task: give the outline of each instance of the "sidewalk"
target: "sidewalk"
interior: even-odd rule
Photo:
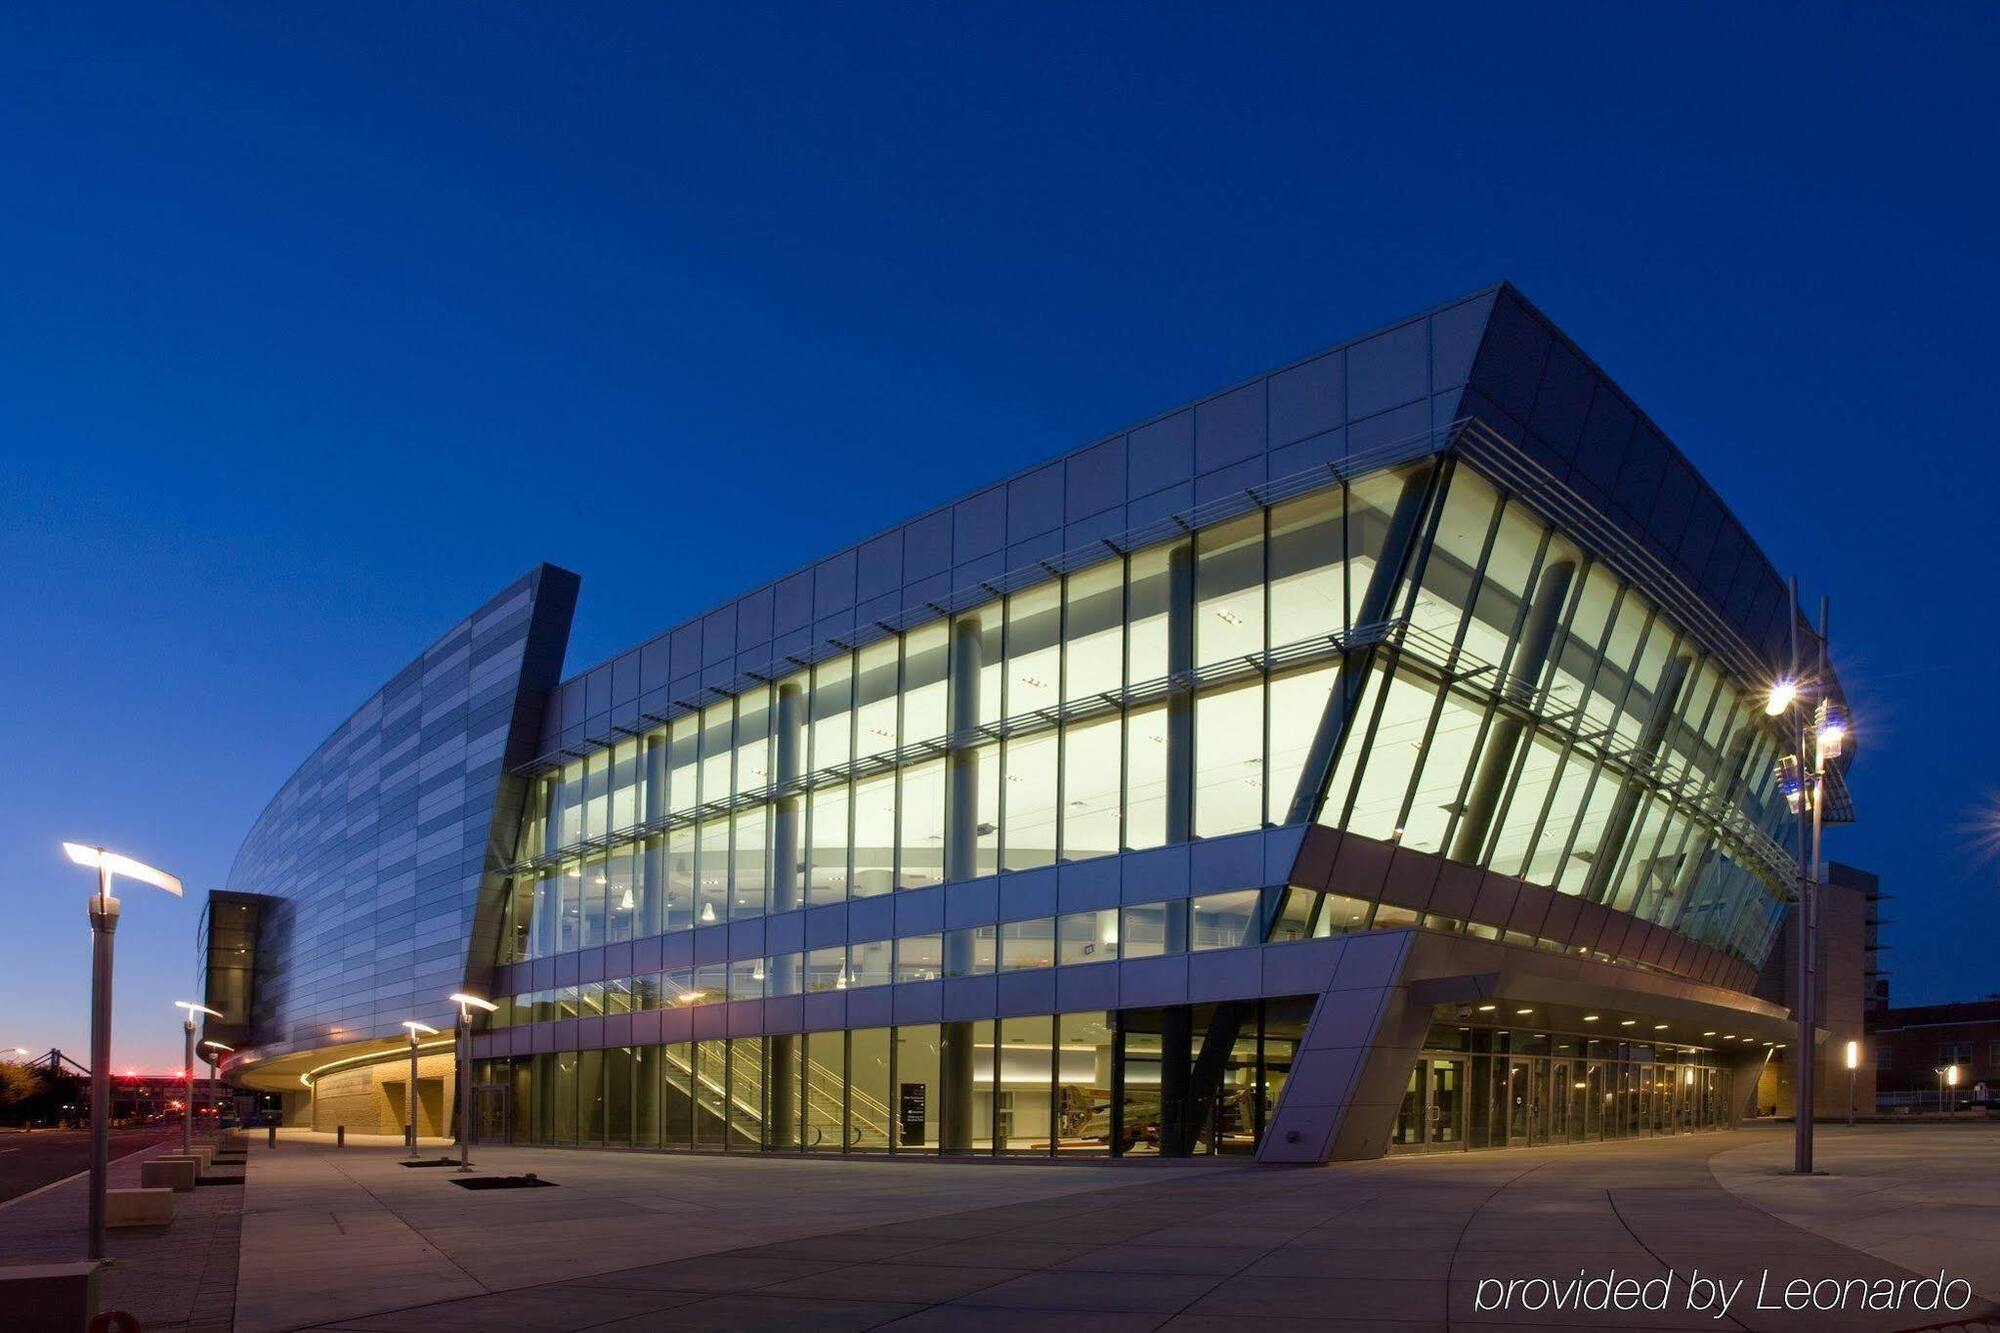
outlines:
[[[1925,1184],[1901,1213],[1899,1237],[1841,1240],[1773,1216],[1749,1200],[1766,1157],[1786,1150],[1782,1132],[1752,1131],[1549,1149],[1404,1158],[1312,1169],[1003,1166],[479,1148],[474,1161],[483,1174],[537,1172],[559,1188],[468,1192],[447,1168],[402,1168],[394,1150],[289,1141],[275,1152],[254,1147],[236,1325],[238,1333],[307,1328],[423,1333],[493,1329],[983,1328],[1255,1330],[1571,1326],[1783,1330],[1908,1329],[1995,1312],[1984,1301],[1957,1313],[1831,1314],[1750,1309],[1764,1269],[1775,1291],[1794,1278],[1898,1279],[1978,1261],[1941,1243],[1959,1219],[1939,1212],[1935,1235],[1923,1235]],[[1748,1287],[1726,1320],[1681,1303],[1660,1312],[1497,1312],[1475,1308],[1482,1279],[1618,1275],[1686,1281],[1692,1268]],[[1878,1131],[1893,1143],[1829,1133],[1822,1150],[1831,1194],[1866,1179],[1891,1189],[1905,1163],[1924,1181],[1945,1179],[1945,1154],[1968,1151],[1963,1131]]]
[[[175,1223],[168,1229],[113,1229],[106,1232],[106,1249],[112,1262],[99,1277],[99,1309],[124,1311],[138,1317],[148,1333],[230,1333],[235,1304],[243,1185],[208,1185],[176,1196]],[[88,1177],[86,1172],[0,1206],[0,1253],[10,1265],[80,1261],[87,1251]],[[180,1148],[176,1138],[111,1162],[109,1173],[110,1188],[138,1187],[141,1161]]]
[[[1023,1166],[621,1153],[480,1146],[473,1153],[478,1175],[538,1173],[560,1188],[470,1192],[454,1185],[451,1167],[408,1168],[395,1144],[331,1147],[331,1136],[285,1133],[277,1150],[253,1142],[237,1308],[237,1333],[267,1333],[459,1297],[471,1297],[842,1231],[871,1223],[917,1224],[979,1204],[1029,1204],[1074,1194],[1120,1192],[1158,1178],[1158,1173]],[[485,1306],[499,1326],[506,1301]]]
[[[1940,1267],[1967,1278],[1982,1296],[2000,1303],[2000,1123],[1939,1122],[1932,1128],[1893,1125],[1815,1126],[1815,1167],[1829,1174],[1809,1180],[1792,1174],[1791,1132],[1718,1155],[1710,1165],[1718,1181],[1733,1193],[1787,1223],[1918,1272],[1934,1272]]]

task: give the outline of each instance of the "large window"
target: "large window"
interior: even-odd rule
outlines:
[[[502,953],[526,958],[766,913],[782,878],[811,906],[1281,825],[1324,792],[1317,818],[1360,834],[1491,868],[1636,912],[1756,961],[1779,915],[1756,867],[1787,813],[1768,776],[1776,743],[1730,677],[1636,588],[1472,471],[1422,468],[1375,474],[1234,514],[1165,543],[1114,553],[829,657],[547,772],[528,801]]]

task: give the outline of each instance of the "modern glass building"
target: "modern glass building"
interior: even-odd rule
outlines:
[[[404,1018],[448,1028],[447,992],[469,986],[499,1003],[473,1040],[475,1134],[523,1143],[722,1151],[1066,1156],[1238,1154],[1285,1162],[1683,1132],[1733,1124],[1789,1017],[1750,991],[1787,906],[1790,815],[1773,773],[1785,739],[1759,706],[1793,634],[1784,584],[1727,509],[1641,411],[1519,294],[1503,284],[1135,426],[849,547],[566,680],[559,669],[578,580],[544,566],[505,591],[416,660],[313,755],[259,819],[210,915],[234,932],[205,950],[233,1080],[285,1093],[294,1120],[391,1130],[403,1120]],[[419,1070],[426,1133],[452,1115],[447,1043]]]

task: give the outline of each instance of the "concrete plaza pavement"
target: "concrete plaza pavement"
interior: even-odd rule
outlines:
[[[1918,1128],[1888,1124],[1817,1127],[1815,1166],[1829,1174],[1809,1179],[1792,1174],[1792,1134],[1758,1134],[1753,1142],[1717,1155],[1710,1164],[1717,1181],[1737,1196],[1788,1224],[1921,1273],[1942,1268],[1966,1278],[1985,1297],[2000,1303],[2000,1122],[1969,1121]]]
[[[559,1188],[468,1192],[446,1168],[403,1168],[392,1146],[332,1145],[293,1135],[276,1151],[252,1148],[234,1326],[241,1333],[308,1327],[351,1330],[746,1328],[1326,1328],[1490,1326],[1914,1329],[1996,1311],[1985,1299],[1960,1312],[1822,1313],[1750,1309],[1763,1270],[1774,1293],[1790,1278],[1903,1278],[1946,1268],[1996,1298],[1988,1215],[1923,1206],[1969,1178],[1966,1153],[2000,1156],[2000,1126],[1822,1131],[1823,1180],[1777,1180],[1789,1137],[1773,1129],[1537,1150],[1456,1154],[1300,1169],[1160,1164],[1105,1166],[703,1157],[488,1147],[474,1152],[481,1174],[536,1172]],[[1701,1273],[1747,1282],[1727,1319],[1687,1308],[1680,1286],[1664,1312],[1476,1310],[1480,1279],[1617,1274],[1644,1280]],[[1862,1194],[1890,1201],[1897,1225],[1869,1231]]]

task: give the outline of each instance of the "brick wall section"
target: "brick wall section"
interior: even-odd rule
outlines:
[[[316,1131],[331,1132],[343,1124],[350,1133],[400,1135],[403,1130],[408,1063],[406,1057],[389,1061],[329,1072],[314,1082],[311,1125]],[[447,1134],[455,1094],[454,1063],[449,1050],[421,1055],[418,1067],[421,1137]]]

